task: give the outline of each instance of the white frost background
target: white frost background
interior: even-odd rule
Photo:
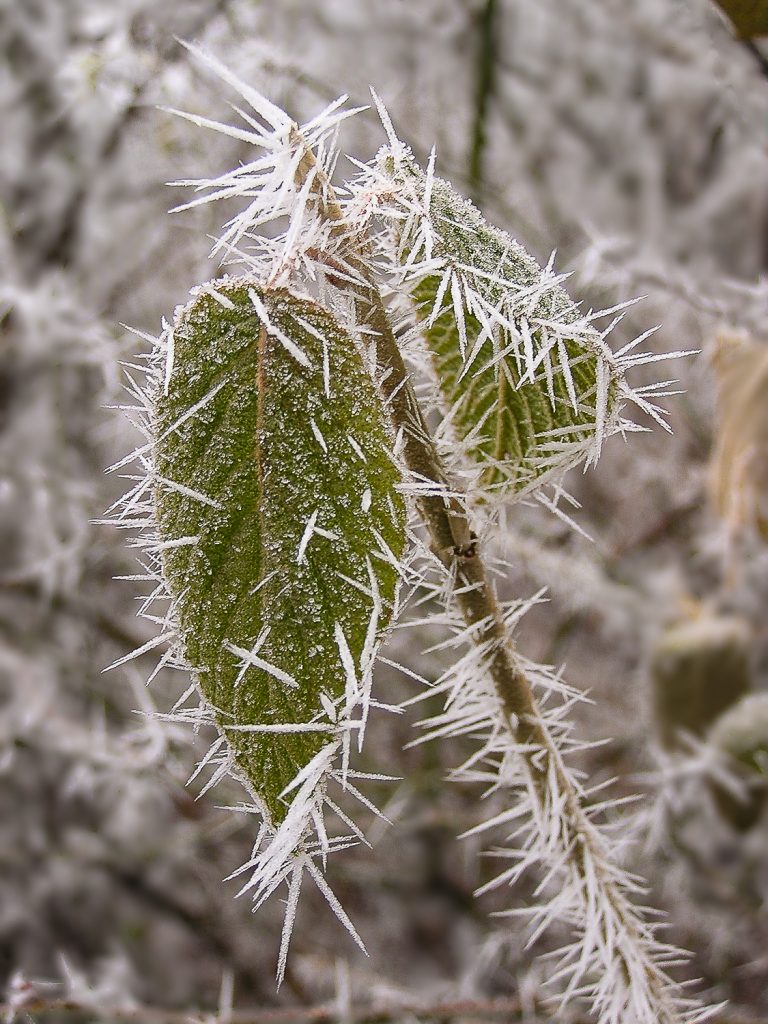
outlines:
[[[536,1011],[539,970],[515,925],[489,915],[510,896],[472,898],[489,871],[474,842],[453,839],[477,821],[476,793],[441,781],[463,750],[428,746],[401,752],[415,716],[371,723],[366,767],[406,775],[408,782],[375,792],[397,827],[371,826],[375,849],[337,857],[328,875],[372,953],[366,961],[312,897],[301,909],[286,983],[278,998],[273,982],[282,908],[264,908],[256,918],[221,879],[248,857],[254,824],[218,807],[240,796],[220,790],[195,803],[184,782],[207,743],[187,732],[162,729],[142,712],[166,711],[182,682],[170,674],[143,688],[152,660],[102,676],[101,669],[150,636],[134,614],[142,585],[112,581],[137,570],[123,534],[94,524],[121,488],[101,472],[135,441],[126,422],[108,407],[119,400],[120,361],[138,344],[120,323],[154,333],[191,286],[213,275],[207,236],[221,220],[218,209],[166,217],[179,197],[161,183],[219,173],[245,155],[232,140],[202,132],[156,109],[165,104],[226,120],[228,98],[192,64],[173,36],[197,40],[301,120],[342,92],[365,104],[372,83],[419,158],[436,143],[439,173],[476,198],[484,213],[545,261],[554,248],[573,295],[596,308],[644,293],[622,328],[627,338],[663,322],[652,344],[659,351],[700,347],[702,355],[671,367],[688,394],[669,402],[675,431],[612,440],[598,468],[570,483],[583,504],[576,521],[596,539],[591,544],[540,508],[520,511],[509,530],[506,597],[527,596],[546,584],[552,600],[526,617],[520,641],[527,655],[568,665],[569,680],[590,690],[596,705],[581,712],[583,735],[616,739],[588,756],[591,775],[621,775],[627,793],[638,787],[629,775],[657,772],[647,679],[647,654],[661,628],[694,599],[740,614],[754,629],[755,686],[766,687],[768,559],[758,544],[742,539],[724,562],[722,530],[705,503],[707,463],[713,440],[712,336],[722,326],[745,329],[764,342],[768,307],[768,84],[754,55],[735,41],[709,0],[496,0],[495,92],[488,103],[480,175],[472,172],[483,1],[371,0],[155,2],[60,0],[1,0],[0,7],[0,509],[0,972],[54,982],[102,1006],[216,1007],[222,976],[234,978],[236,1006],[313,1005],[327,999],[419,1003],[511,996]],[[691,800],[634,855],[637,868],[653,883],[652,901],[671,914],[670,938],[695,952],[693,970],[713,999],[730,998],[734,1009],[768,1014],[766,821],[742,838],[722,824],[695,778]],[[347,124],[343,148],[369,159],[384,139],[375,116],[365,113]],[[396,657],[434,677],[438,666],[417,655],[425,639],[405,630],[395,637]],[[403,678],[380,676],[388,700],[413,695]]]

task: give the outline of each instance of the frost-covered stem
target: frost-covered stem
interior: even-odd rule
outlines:
[[[516,656],[515,645],[504,622],[484,564],[467,517],[458,502],[448,505],[441,497],[421,497],[418,505],[430,533],[433,549],[449,571],[456,562],[457,573],[456,600],[467,625],[477,627],[472,638],[477,645],[487,645],[486,666],[504,709],[506,722],[528,768],[530,783],[545,817],[551,804],[551,776],[555,775],[558,791],[565,801],[561,815],[572,833],[560,836],[560,849],[567,851],[574,872],[582,877],[585,898],[588,890],[584,859],[588,853],[598,876],[597,885],[624,932],[635,963],[630,964],[620,949],[614,951],[626,986],[630,987],[643,947],[642,926],[634,907],[603,868],[606,858],[602,838],[588,818],[570,774],[538,708],[531,685]],[[385,380],[383,387],[390,404],[394,427],[405,435],[404,454],[410,471],[437,482],[447,479],[416,398],[380,295],[373,284],[360,302],[367,326],[376,333],[377,361]],[[641,956],[646,985],[657,1002],[658,1024],[674,1024],[680,1019],[667,995],[668,981],[650,957]]]
[[[449,574],[455,574],[454,597],[467,625],[473,628],[472,641],[486,651],[485,664],[496,691],[514,745],[525,763],[532,796],[541,817],[543,838],[551,846],[553,860],[560,859],[569,881],[576,884],[585,920],[595,923],[600,933],[586,941],[607,948],[620,977],[617,984],[640,1010],[638,1020],[654,1020],[656,1024],[678,1024],[682,1019],[676,1008],[669,980],[648,949],[651,932],[621,886],[622,873],[615,869],[605,839],[588,817],[581,795],[539,707],[494,593],[467,511],[467,501],[447,475],[416,396],[379,288],[368,266],[368,240],[349,231],[332,185],[307,146],[296,177],[299,188],[313,172],[319,209],[348,237],[345,265],[355,278],[355,283],[338,282],[354,292],[358,319],[373,339],[380,386],[388,404],[395,432],[402,438],[403,457],[411,474],[420,482],[435,485],[433,494],[427,485],[417,497],[417,507],[428,530],[432,548]],[[594,899],[607,909],[607,914],[595,914]],[[554,833],[547,825],[554,816],[559,820]]]
[[[545,819],[552,805],[551,781],[553,773],[564,805],[560,813],[570,832],[560,836],[559,849],[568,855],[573,873],[581,878],[585,904],[590,888],[584,863],[588,856],[596,875],[595,886],[612,910],[632,960],[618,947],[614,953],[626,987],[631,989],[635,972],[641,967],[648,993],[654,1001],[659,1024],[674,1024],[680,1019],[668,994],[669,981],[650,957],[644,954],[644,927],[635,909],[608,871],[609,860],[602,837],[589,820],[579,794],[557,746],[539,710],[532,687],[516,656],[515,644],[505,624],[464,507],[454,498],[449,504],[442,497],[422,496],[417,503],[430,534],[433,549],[448,570],[457,570],[455,599],[468,626],[474,626],[473,642],[487,648],[486,665],[505,713],[505,721],[527,767],[532,790]],[[377,361],[396,430],[405,436],[404,455],[410,472],[437,483],[447,480],[438,453],[428,431],[378,290],[371,284],[358,304],[368,327],[375,332]]]

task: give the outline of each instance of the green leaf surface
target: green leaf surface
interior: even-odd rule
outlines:
[[[417,277],[412,290],[446,409],[451,412],[453,425],[469,456],[484,467],[481,482],[490,493],[503,498],[538,486],[545,478],[583,460],[604,434],[616,407],[620,374],[597,331],[589,325],[562,287],[509,235],[486,223],[476,208],[446,182],[436,178],[431,183],[428,217],[432,231],[432,247],[426,266],[437,268]],[[418,223],[412,217],[410,232],[399,240],[402,263],[413,259]],[[426,178],[414,165],[406,163],[404,173],[423,204]]]
[[[187,661],[230,746],[239,774],[265,803],[275,823],[285,815],[284,789],[335,733],[329,700],[343,720],[349,693],[346,646],[359,677],[391,616],[399,576],[391,558],[399,558],[405,546],[405,516],[386,412],[351,338],[322,306],[281,289],[266,290],[246,281],[224,279],[203,290],[175,317],[172,369],[155,398],[156,505],[164,573],[172,597]],[[232,727],[313,723],[325,731],[284,733],[240,731]]]
[[[716,0],[716,2],[732,23],[739,38],[748,39],[768,34],[768,0]]]

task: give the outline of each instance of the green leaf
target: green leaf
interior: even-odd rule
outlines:
[[[550,476],[586,459],[594,459],[615,418],[621,373],[598,332],[589,324],[549,270],[545,270],[510,236],[486,223],[475,207],[437,177],[430,182],[426,209],[427,177],[407,158],[396,171],[425,211],[421,220],[411,216],[399,245],[400,258],[419,314],[446,409],[450,410],[454,427],[469,456],[484,467],[481,482],[493,495],[504,497],[533,489]]]
[[[282,289],[265,289],[247,281],[224,279],[202,291],[177,315],[173,328],[172,369],[156,396],[154,466],[158,479],[155,496],[164,575],[172,598],[187,661],[231,748],[238,773],[264,801],[275,823],[283,818],[287,805],[280,795],[312,757],[339,732],[326,711],[330,699],[344,719],[350,654],[360,681],[392,613],[399,575],[393,564],[405,547],[405,512],[385,409],[352,340],[325,308]],[[234,726],[313,724],[325,731],[280,733],[238,731]]]
[[[716,0],[716,2],[732,23],[739,38],[748,39],[768,34],[768,0]]]

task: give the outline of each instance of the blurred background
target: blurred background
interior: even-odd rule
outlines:
[[[648,345],[660,353],[693,348],[698,355],[637,369],[634,384],[675,377],[683,394],[667,400],[673,429],[612,439],[597,469],[566,481],[581,506],[571,513],[590,541],[539,506],[516,506],[500,544],[511,567],[502,594],[525,597],[546,586],[549,600],[525,617],[518,639],[527,656],[560,665],[596,702],[580,710],[580,735],[613,741],[584,755],[583,766],[596,781],[617,776],[616,795],[644,794],[623,820],[629,866],[650,880],[649,902],[669,915],[669,938],[692,950],[700,992],[732,1003],[723,1020],[768,1019],[768,620],[768,43],[741,41],[711,0],[278,0],[0,0],[0,985],[39,1019],[189,1019],[190,1012],[234,1009],[248,1019],[544,1020],[541,954],[559,940],[556,934],[527,950],[523,926],[492,912],[526,903],[526,886],[476,899],[471,895],[492,870],[478,841],[455,837],[480,820],[479,793],[445,784],[445,774],[468,753],[460,744],[404,749],[421,708],[372,722],[363,768],[403,775],[405,781],[368,789],[394,824],[371,820],[372,851],[357,847],[331,861],[328,877],[370,949],[360,955],[315,893],[305,892],[283,989],[273,984],[283,907],[277,899],[255,916],[226,876],[250,856],[254,821],[224,807],[241,798],[232,785],[202,797],[185,783],[210,738],[156,721],[188,684],[165,672],[145,686],[158,652],[103,675],[102,669],[153,635],[136,614],[146,583],[113,580],[139,571],[125,533],[95,523],[127,483],[103,471],[132,448],[138,437],[119,410],[122,369],[142,344],[124,325],[154,334],[192,286],[217,273],[207,254],[222,211],[211,207],[170,217],[165,211],[184,196],[164,182],[219,173],[248,156],[242,143],[195,128],[157,108],[168,105],[227,120],[232,96],[202,73],[174,38],[197,40],[298,119],[308,119],[341,92],[363,105],[373,84],[420,160],[437,146],[437,170],[544,262],[554,250],[573,297],[596,310],[642,294],[615,332],[615,347],[661,323]],[[434,638],[403,628],[392,637],[391,656],[434,679],[444,665],[419,653]],[[384,140],[377,118],[369,111],[348,122],[341,147],[369,160]],[[384,667],[378,683],[383,700],[413,697],[417,683]]]

